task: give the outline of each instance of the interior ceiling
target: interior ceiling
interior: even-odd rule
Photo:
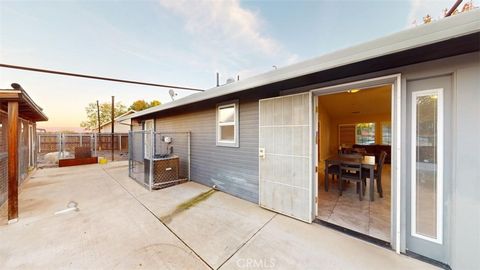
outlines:
[[[385,85],[385,86],[363,89],[355,93],[350,93],[346,92],[321,96],[319,96],[319,105],[325,109],[332,119],[360,116],[384,114],[391,114],[391,85]]]

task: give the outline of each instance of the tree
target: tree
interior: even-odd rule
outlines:
[[[147,102],[144,100],[138,100],[133,102],[129,109],[137,111],[141,111],[155,106],[161,105],[161,102],[157,100],[152,100],[151,102]]]
[[[471,1],[464,3],[464,4],[460,11],[457,7],[451,14],[447,14],[449,10],[450,9],[446,8],[443,10],[443,17],[452,16],[466,12],[468,12],[478,8],[478,7],[474,5],[473,1],[471,0]],[[427,24],[432,22],[436,20],[429,15],[431,14],[428,14],[422,18],[423,22],[423,24]],[[416,21],[415,20],[412,24],[417,25]]]
[[[89,103],[85,109],[87,116],[87,120],[82,122],[81,122],[80,126],[87,130],[98,130],[97,107],[96,102]],[[99,104],[100,112],[100,125],[111,122],[111,103],[106,102]],[[114,116],[115,118],[125,113],[127,110],[126,106],[120,102],[116,102],[114,110]]]

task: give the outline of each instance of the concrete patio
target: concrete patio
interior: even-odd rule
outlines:
[[[434,267],[419,261],[370,244],[317,224],[307,224],[263,209],[256,205],[196,183],[190,182],[150,193],[128,177],[127,162],[115,162],[107,165],[92,165],[38,170],[22,187],[19,204],[20,216],[18,223],[6,225],[6,207],[2,207],[0,214],[0,268],[5,269],[55,269],[59,268],[82,269],[245,269],[251,268],[282,269],[429,269]],[[70,201],[76,203],[79,210],[53,214],[66,208]]]

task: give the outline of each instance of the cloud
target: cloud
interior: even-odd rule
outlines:
[[[238,42],[247,45],[264,53],[271,54],[277,54],[281,48],[277,42],[261,33],[261,27],[262,23],[257,14],[240,6],[239,0],[217,1],[200,0],[196,1],[180,0],[176,1],[166,0],[160,0],[160,3],[166,8],[185,19],[185,29],[190,33],[199,36],[203,36],[214,41],[223,40]]]

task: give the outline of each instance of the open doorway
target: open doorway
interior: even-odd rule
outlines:
[[[391,174],[392,116],[392,84],[358,89],[346,89],[342,92],[317,96],[318,142],[317,156],[318,164],[318,183],[317,219],[388,243],[392,241],[391,232],[392,208],[391,204],[392,184]],[[374,174],[374,181],[370,179],[369,168],[361,168],[358,172],[353,169],[349,170],[343,166],[342,158],[352,156],[364,158],[374,162],[371,167]],[[360,181],[350,180],[344,176],[356,173]],[[364,195],[359,196],[363,189]],[[370,190],[373,182],[373,192]],[[329,185],[324,185],[327,180]],[[343,183],[342,189],[339,183]]]

